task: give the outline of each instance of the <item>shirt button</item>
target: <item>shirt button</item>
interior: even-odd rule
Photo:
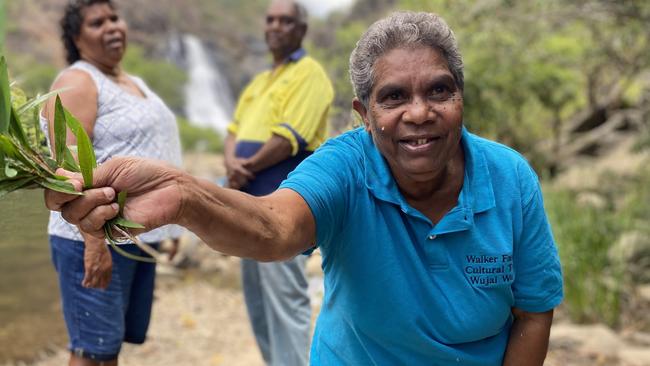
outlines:
[[[434,235],[429,235],[428,238],[430,240],[434,240],[436,237],[435,233]]]

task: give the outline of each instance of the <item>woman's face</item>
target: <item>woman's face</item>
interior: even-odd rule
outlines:
[[[80,53],[82,59],[92,63],[113,67],[120,63],[125,51],[127,39],[126,36],[127,28],[126,24],[116,13],[112,7],[107,4],[95,4],[82,9],[81,13],[83,20],[81,27],[79,36],[74,40]]]
[[[455,82],[446,60],[439,51],[423,46],[414,48],[399,48],[391,50],[379,58],[374,65],[374,85],[370,95],[368,110],[358,100],[353,103],[354,108],[361,114],[367,131],[372,135],[375,144],[387,161],[398,183],[422,183],[436,178],[459,150],[463,113],[463,103],[462,94]]]

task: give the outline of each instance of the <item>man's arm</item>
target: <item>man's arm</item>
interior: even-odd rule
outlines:
[[[542,366],[547,353],[548,346],[553,314],[553,310],[541,313],[526,312],[513,307],[512,312],[515,318],[510,332],[510,336],[505,355],[503,365],[506,366]]]
[[[292,150],[291,143],[284,137],[274,134],[254,155],[247,159],[241,159],[236,157],[234,152],[235,148],[235,136],[229,132],[225,140],[224,147],[224,155],[225,163],[228,179],[229,187],[237,189],[241,188],[250,180],[254,178],[254,173],[258,172],[281,162],[290,157]]]
[[[119,206],[113,202],[116,192],[127,190],[128,195],[123,213],[126,218],[144,225],[148,231],[166,224],[177,223],[197,234],[207,244],[221,253],[264,261],[282,260],[290,258],[310,248],[315,240],[315,220],[308,205],[298,193],[287,189],[279,190],[265,197],[256,197],[234,190],[222,188],[205,180],[199,179],[168,165],[150,160],[130,157],[111,159],[97,168],[94,175],[94,187],[103,187],[85,191],[82,197],[46,190],[46,205],[53,210],[60,210],[67,221],[80,226],[82,230],[97,237],[103,237],[102,225],[118,214]],[[77,189],[81,188],[82,178],[78,175],[59,170],[59,174],[67,174]]]
[[[244,162],[244,167],[255,173],[274,165],[285,160],[291,156],[292,149],[291,144],[287,139],[274,133],[271,138],[251,157]]]
[[[250,179],[254,179],[254,175],[248,168],[244,166],[245,159],[237,158],[235,153],[236,143],[236,136],[229,131],[224,141],[224,165],[225,165],[229,188],[239,189],[246,185]]]

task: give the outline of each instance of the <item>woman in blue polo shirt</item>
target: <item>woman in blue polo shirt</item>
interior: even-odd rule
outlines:
[[[394,14],[373,24],[359,41],[350,59],[350,73],[356,96],[352,106],[363,118],[364,126],[329,141],[298,167],[276,192],[262,198],[222,188],[157,163],[140,159],[114,159],[98,168],[94,184],[105,188],[90,190],[80,198],[47,191],[46,202],[51,209],[62,209],[66,218],[91,234],[100,236],[103,223],[117,213],[117,207],[109,201],[113,191],[128,190],[130,196],[124,214],[150,229],[166,223],[180,223],[196,233],[211,247],[228,254],[268,261],[285,259],[318,246],[322,251],[325,277],[325,296],[312,343],[311,365],[542,365],[546,354],[553,310],[562,300],[562,276],[556,247],[546,218],[537,177],[523,157],[508,147],[477,137],[463,127],[463,64],[453,33],[441,18],[433,14],[404,12]],[[79,176],[72,181],[80,186]]]

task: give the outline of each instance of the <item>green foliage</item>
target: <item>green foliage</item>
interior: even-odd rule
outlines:
[[[639,231],[650,234],[647,224],[650,220],[650,167],[644,167],[637,175],[625,177],[613,174],[600,176],[598,188],[593,193],[604,199],[605,203],[596,207],[578,201],[576,192],[564,189],[545,189],[546,207],[559,249],[563,267],[565,286],[565,304],[572,319],[578,322],[592,322],[603,321],[612,326],[619,324],[622,301],[622,292],[629,283],[625,273],[624,263],[616,262],[607,254],[623,233]]]
[[[217,153],[223,152],[223,141],[221,136],[213,129],[206,127],[201,127],[193,125],[187,120],[181,117],[177,117],[178,124],[181,143],[184,151],[208,152]]]
[[[546,205],[556,241],[558,245],[563,269],[565,292],[565,304],[570,316],[574,321],[583,323],[603,321],[612,326],[618,323],[621,303],[622,273],[621,268],[616,268],[609,263],[607,254],[610,247],[621,233],[622,227],[619,219],[612,209],[601,209],[585,205],[581,206],[576,201],[574,192],[548,189],[545,193]]]
[[[55,171],[58,165],[50,156],[49,151],[43,152],[38,138],[32,139],[26,134],[21,115],[15,110],[27,110],[21,105],[14,109],[12,102],[34,105],[21,92],[16,92],[16,101],[11,101],[7,64],[3,56],[0,60],[0,197],[16,190],[27,188],[34,188],[39,186],[71,194],[78,194],[70,183],[64,182],[65,178],[56,175]],[[64,144],[62,148],[67,149]],[[34,124],[34,128],[39,129]]]
[[[619,180],[625,180],[618,185],[619,189],[622,185],[622,191],[626,193],[622,199],[622,204],[619,210],[621,216],[619,219],[626,224],[626,229],[637,230],[646,230],[650,236],[650,229],[648,229],[648,224],[650,220],[650,166],[645,166],[636,177],[619,178]]]
[[[4,54],[3,49],[4,51],[5,30],[5,6],[4,1],[0,1],[0,54]]]
[[[30,55],[24,54],[17,54],[9,52],[8,57],[12,64],[12,72],[15,77],[16,84],[28,95],[37,95],[42,94],[48,91],[52,82],[56,76],[58,71],[54,65],[43,62]]]
[[[354,120],[351,124],[351,102],[354,95],[349,79],[348,67],[349,61],[349,56],[355,46],[357,41],[366,28],[366,23],[359,21],[355,21],[349,23],[342,27],[338,27],[334,33],[334,39],[331,45],[325,47],[320,44],[309,43],[306,47],[309,51],[317,60],[322,61],[327,69],[335,91],[335,96],[331,116],[334,122],[333,125],[335,132],[340,132],[354,125]]]
[[[122,61],[122,67],[128,72],[134,75],[141,77],[153,91],[157,93],[166,104],[174,111],[181,111],[184,104],[183,87],[187,78],[186,74],[179,68],[173,64],[165,61],[157,60],[146,57],[143,49],[137,45],[130,44]]]
[[[34,99],[30,101],[23,90],[15,86],[11,88],[11,104],[13,109],[16,110],[21,120],[21,124],[25,133],[27,139],[35,150],[42,154],[49,154],[49,150],[45,136],[42,132],[39,125],[39,114],[40,104],[45,96]]]
[[[38,110],[41,102],[47,99],[50,95],[29,100],[22,91],[16,90],[14,99],[10,93],[10,85],[5,57],[0,57],[0,198],[14,191],[40,187],[69,194],[80,195],[66,177],[57,175],[56,170],[63,167],[83,174],[84,188],[93,188],[93,171],[97,165],[91,140],[78,120],[62,106],[60,98],[56,95],[54,121],[53,126],[54,158],[49,150],[42,150],[39,138],[30,139],[25,131],[20,111],[36,118],[36,113],[29,113],[33,109]],[[153,257],[157,254],[148,246],[140,242],[127,232],[128,228],[142,228],[144,227],[119,216],[104,224],[104,230],[107,240],[117,252],[131,259],[155,263],[155,258],[135,256],[116,247],[116,240],[130,239]],[[79,163],[75,161],[71,152],[65,142],[68,128],[74,134],[78,144],[76,150]],[[117,194],[121,214],[126,198],[126,191]],[[115,231],[121,236],[116,238]],[[32,126],[38,130],[38,125]]]
[[[616,2],[601,0],[583,0],[571,3],[558,0],[538,1],[411,0],[377,3],[370,0],[358,0],[354,7],[368,11],[350,14],[347,19],[333,17],[314,31],[329,35],[316,37],[314,55],[323,62],[333,80],[336,92],[334,119],[337,126],[348,125],[352,91],[347,73],[348,57],[360,35],[371,23],[395,9],[435,12],[443,17],[455,32],[465,62],[464,121],[473,131],[508,144],[532,158],[534,167],[543,167],[549,156],[540,155],[536,150],[539,141],[550,140],[556,147],[566,120],[609,96],[619,88],[625,93],[644,69],[650,67],[649,39],[650,3],[639,0]]]

